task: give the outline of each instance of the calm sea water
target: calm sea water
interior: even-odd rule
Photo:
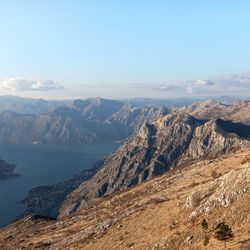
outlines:
[[[25,206],[16,202],[26,198],[29,189],[38,186],[52,184],[70,179],[74,175],[82,171],[82,170],[90,168],[101,156],[116,151],[120,144],[116,143],[98,143],[100,144],[76,145],[49,145],[17,144],[0,144],[0,158],[10,163],[17,164],[16,171],[23,176],[13,179],[0,181],[0,228],[8,224],[19,214],[25,209]]]

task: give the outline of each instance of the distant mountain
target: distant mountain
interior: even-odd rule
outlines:
[[[3,180],[12,178],[20,176],[20,174],[14,172],[14,171],[16,167],[16,165],[7,163],[6,161],[0,159],[0,180]]]
[[[213,100],[217,102],[222,104],[231,105],[241,100],[242,98],[233,97],[225,96],[214,97],[214,96],[209,97],[205,96],[207,97],[194,97],[184,98],[186,97],[178,98],[168,98],[164,99],[148,98],[138,98],[126,99],[122,100],[123,102],[138,106],[151,105],[164,105],[168,107],[181,107],[193,104],[199,102],[203,102],[209,99],[209,100]],[[246,98],[243,99],[247,100],[250,100],[250,97]]]
[[[170,107],[181,107],[187,105],[189,105],[195,102],[201,101],[203,99],[193,98],[181,98],[163,99],[144,98],[134,98],[132,99],[128,99],[122,100],[123,102],[134,105],[138,106],[153,105],[164,105]]]
[[[15,96],[0,96],[0,113],[7,111],[12,111],[21,114],[40,114],[48,112],[53,109],[60,106],[64,106],[67,105],[73,101],[48,101],[41,99],[26,98]]]
[[[106,157],[98,164],[98,168],[95,168],[96,172],[90,179],[84,181],[71,193],[64,193],[65,197],[65,201],[60,200],[60,209],[56,212],[61,217],[84,207],[92,200],[135,185],[176,167],[189,164],[194,161],[207,158],[214,158],[223,153],[241,148],[245,148],[250,146],[250,123],[248,123],[250,115],[250,102],[241,102],[231,106],[223,105],[213,102],[206,102],[183,108],[177,109],[170,114],[160,117],[155,121],[145,123],[141,128],[135,137],[130,140],[123,145],[114,153]],[[39,212],[39,214],[50,216],[55,216],[55,210],[51,214],[46,212],[52,210],[51,203],[45,203],[49,194],[42,192],[42,187],[36,190],[32,190],[27,201],[27,209],[25,214],[29,214]],[[57,197],[57,192],[61,194],[68,184],[57,186],[53,185],[54,190],[53,197]],[[38,209],[32,204],[36,203],[44,205]],[[191,113],[197,114],[197,117],[191,115]],[[202,113],[196,112],[199,110],[204,112]]]
[[[76,100],[71,104],[67,106],[60,106],[46,113],[37,115],[31,114],[19,114],[15,112],[4,112],[0,114],[0,142],[19,143],[85,143],[103,141],[108,141],[123,140],[137,132],[140,127],[146,122],[152,121],[160,116],[169,112],[168,109],[161,106],[150,106],[136,107],[117,101],[107,100],[100,98],[91,98],[86,100]]]

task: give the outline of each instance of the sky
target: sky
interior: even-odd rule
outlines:
[[[115,99],[143,97],[166,98],[208,96],[250,96],[250,0],[211,0],[207,1],[195,0],[128,0],[124,1],[110,0],[21,0],[0,0],[0,95],[16,95],[26,97],[53,99],[65,99],[84,98],[96,96]]]

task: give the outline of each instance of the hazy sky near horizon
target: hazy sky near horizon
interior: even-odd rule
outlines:
[[[161,0],[128,0],[124,1],[110,0],[105,1],[101,0],[35,0],[12,0],[0,2],[0,95],[16,95],[49,99],[82,98],[93,96],[100,96],[108,98],[124,98],[145,97],[162,98],[217,95],[240,96],[250,96],[250,0],[211,0],[207,1],[193,0],[179,0],[175,1]]]

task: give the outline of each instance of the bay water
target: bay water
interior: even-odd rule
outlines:
[[[24,211],[25,205],[17,202],[27,198],[28,191],[32,188],[37,186],[53,184],[70,179],[74,175],[79,173],[83,170],[92,167],[95,162],[104,155],[115,151],[120,145],[119,143],[109,142],[105,143],[72,145],[60,145],[30,144],[0,144],[0,159],[2,159],[17,166],[15,172],[22,174],[17,178],[0,181],[0,227],[3,227],[10,223],[14,220],[17,215]]]

